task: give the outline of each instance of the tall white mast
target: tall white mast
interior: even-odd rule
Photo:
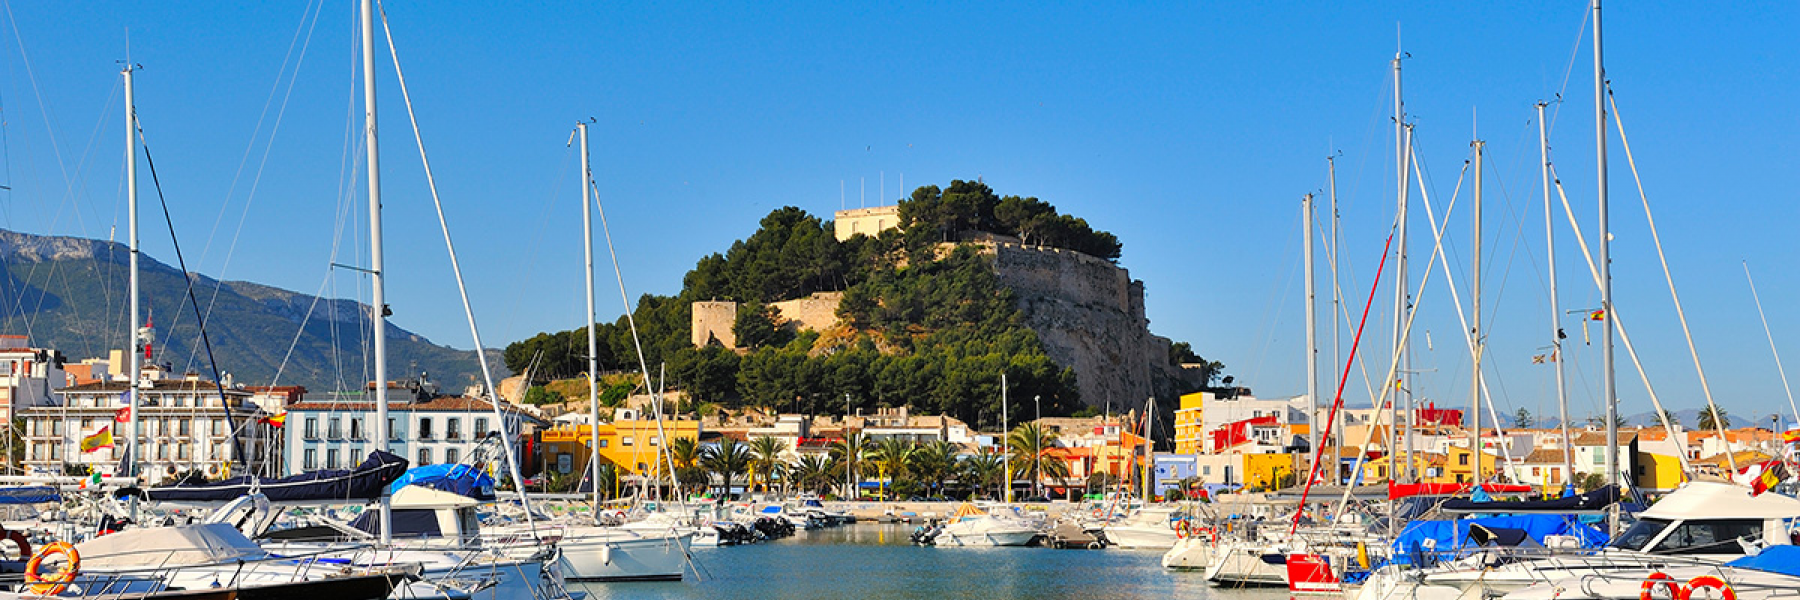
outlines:
[[[1540,101],[1536,106],[1540,138],[1541,170],[1542,191],[1544,195],[1546,242],[1549,284],[1549,310],[1551,330],[1551,343],[1550,361],[1555,372],[1560,428],[1563,440],[1564,474],[1571,481],[1574,474],[1573,465],[1573,450],[1569,427],[1569,420],[1563,362],[1565,358],[1561,353],[1563,333],[1560,323],[1561,313],[1557,288],[1557,277],[1552,204],[1550,185],[1550,160],[1548,154],[1547,124],[1545,120],[1546,103]]]
[[[1620,483],[1617,437],[1617,396],[1615,372],[1612,284],[1610,264],[1610,238],[1606,131],[1608,118],[1605,107],[1605,74],[1603,65],[1601,17],[1601,0],[1593,0],[1592,7],[1596,134],[1597,200],[1598,210],[1598,258],[1601,280],[1603,401],[1606,408],[1606,480],[1609,484]],[[1609,511],[1609,533],[1617,531],[1617,511]]]
[[[1305,360],[1307,375],[1306,383],[1309,407],[1308,418],[1309,427],[1308,431],[1309,451],[1314,453],[1318,452],[1320,442],[1317,416],[1319,409],[1317,371],[1316,291],[1314,269],[1315,265],[1313,235],[1314,221],[1313,194],[1305,194],[1302,205],[1303,221],[1305,288],[1306,303],[1305,308],[1306,355]]]
[[[1471,288],[1471,310],[1472,314],[1471,337],[1472,360],[1471,379],[1471,415],[1473,426],[1470,432],[1470,445],[1473,483],[1478,484],[1484,482],[1481,467],[1482,456],[1481,439],[1482,416],[1481,411],[1481,364],[1484,347],[1481,306],[1482,241],[1483,161],[1485,142],[1478,140],[1473,142],[1474,156],[1473,202],[1472,207],[1473,230]]]
[[[137,476],[140,424],[139,406],[142,359],[140,354],[147,330],[141,327],[139,260],[140,255],[139,238],[138,189],[136,171],[136,134],[137,126],[134,98],[133,66],[128,62],[122,71],[123,78],[126,127],[126,175],[127,179],[129,246],[129,302],[130,308],[129,327],[131,342],[126,373],[129,382],[127,395],[128,427],[124,477]],[[130,505],[135,520],[137,504],[134,495]]]
[[[1332,306],[1330,323],[1333,323],[1333,339],[1334,357],[1332,365],[1333,370],[1342,368],[1341,327],[1339,322],[1341,293],[1339,286],[1338,259],[1338,246],[1340,242],[1335,169],[1335,156],[1329,156],[1328,161],[1328,175],[1330,198],[1331,224],[1331,243],[1328,249],[1329,262],[1331,266],[1332,292]],[[1338,434],[1339,441],[1336,445],[1341,459],[1343,434],[1341,426],[1333,428]]]
[[[1002,372],[1001,377],[1002,392],[1001,401],[1003,426],[1001,432],[1001,442],[1003,454],[1003,471],[1005,479],[1003,501],[1007,503],[1012,503],[1012,474],[1010,468],[1010,434],[1007,410],[1008,386],[1006,373]]]
[[[1403,326],[1405,320],[1408,293],[1407,278],[1407,217],[1409,202],[1408,184],[1409,180],[1408,162],[1410,155],[1407,138],[1402,90],[1402,52],[1397,52],[1392,62],[1394,91],[1394,115],[1396,146],[1397,190],[1397,232],[1395,261],[1392,340],[1396,359],[1404,361],[1405,345]],[[1408,437],[1403,431],[1400,409],[1401,403],[1398,393],[1391,403],[1392,429],[1388,453],[1392,457]],[[1393,381],[1384,382],[1401,390],[1406,389],[1399,383],[1409,374],[1405,368],[1401,368]],[[1397,468],[1391,470],[1390,477],[1395,480],[1413,469],[1409,463],[1404,471]],[[1406,422],[1412,421],[1409,414]],[[1411,456],[1405,458],[1410,463]]]
[[[597,349],[594,268],[592,226],[592,174],[590,166],[588,131],[586,122],[577,124],[581,146],[580,153],[582,177],[582,211],[584,232],[585,282],[587,337],[587,367],[590,392],[590,471],[595,503],[594,513],[597,517],[601,508],[600,471],[600,454],[598,450],[598,425],[599,421]]]
[[[372,399],[376,413],[376,447],[384,451],[389,451],[385,328],[388,311],[385,301],[380,189],[379,151],[377,128],[373,17],[373,0],[361,0],[361,15],[366,154],[370,219],[370,238],[371,250],[369,272],[372,278],[373,375],[375,380]],[[379,535],[381,544],[389,544],[392,540],[391,517],[391,500],[384,488],[379,509]]]

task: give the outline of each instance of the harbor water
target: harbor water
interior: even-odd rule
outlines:
[[[755,545],[693,550],[700,577],[690,572],[683,582],[572,584],[595,600],[630,599],[816,599],[827,598],[943,600],[965,598],[1073,599],[1092,600],[1148,598],[1239,600],[1277,600],[1287,598],[1286,590],[1219,590],[1208,587],[1198,572],[1171,572],[1160,567],[1161,551],[1118,550],[1058,550],[1034,547],[1020,548],[920,547],[910,544],[911,524],[859,524],[850,526],[797,532],[793,537]]]

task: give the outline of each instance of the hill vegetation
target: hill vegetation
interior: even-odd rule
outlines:
[[[1001,197],[979,182],[954,181],[947,190],[922,186],[900,205],[902,228],[838,241],[832,223],[790,206],[771,211],[750,236],[698,261],[677,296],[642,295],[634,311],[646,360],[653,369],[666,364],[668,384],[705,403],[818,413],[900,406],[953,416],[981,426],[999,425],[1002,372],[1016,412],[1039,398],[1045,416],[1072,414],[1082,407],[1073,370],[1055,364],[1024,320],[1010,290],[1000,284],[986,257],[967,244],[944,252],[938,244],[980,230],[1117,259],[1121,248],[1115,238],[1034,198]],[[507,367],[517,372],[529,366],[539,381],[580,376],[585,371],[586,332],[579,328],[555,333],[545,332],[506,347]],[[794,331],[781,327],[768,304],[824,291],[844,292],[838,311],[842,324],[826,331]],[[690,334],[692,302],[726,299],[740,303],[733,330],[742,350],[692,346]],[[601,370],[637,370],[637,354],[624,316],[597,326]]]

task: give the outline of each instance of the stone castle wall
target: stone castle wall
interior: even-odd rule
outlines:
[[[838,323],[837,309],[843,297],[843,292],[819,292],[803,298],[773,303],[769,305],[776,309],[784,321],[781,326],[794,330],[824,331]]]
[[[691,309],[691,341],[695,347],[704,347],[715,342],[728,350],[737,346],[733,327],[736,319],[737,303],[729,301],[703,301],[693,303]]]
[[[1158,390],[1156,369],[1166,362],[1170,340],[1150,334],[1145,314],[1143,282],[1130,279],[1128,271],[1108,261],[1075,251],[1010,243],[980,244],[993,258],[995,271],[1001,283],[1012,289],[1029,326],[1036,331],[1050,358],[1075,370],[1083,403],[1090,405],[1139,405]]]

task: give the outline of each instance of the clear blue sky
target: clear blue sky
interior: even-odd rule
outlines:
[[[1548,369],[1529,365],[1547,336],[1542,226],[1531,103],[1565,93],[1552,135],[1556,162],[1591,237],[1593,224],[1592,82],[1580,1],[1492,6],[1464,3],[1213,3],[1180,7],[999,5],[573,3],[544,7],[507,3],[393,2],[388,10],[489,346],[581,322],[578,189],[568,134],[576,120],[592,117],[596,170],[631,293],[673,293],[694,260],[748,234],[770,209],[792,204],[825,216],[840,206],[887,203],[907,187],[981,176],[1001,193],[1038,196],[1119,235],[1132,276],[1145,280],[1153,330],[1194,346],[1264,396],[1303,391],[1298,198],[1325,188],[1325,156],[1339,150],[1346,292],[1361,306],[1393,211],[1389,61],[1403,32],[1408,106],[1440,214],[1475,134],[1488,141],[1488,360],[1502,412],[1554,410]],[[29,232],[124,238],[118,59],[141,63],[137,102],[192,265],[209,275],[366,300],[352,275],[326,276],[339,237],[338,261],[359,263],[361,182],[347,178],[346,129],[355,126],[354,3],[340,0],[322,6],[104,2],[72,9],[56,2],[13,5],[0,36],[6,167],[0,226]],[[1763,417],[1787,404],[1738,261],[1752,259],[1779,343],[1794,340],[1793,186],[1796,7],[1785,5],[1645,6],[1618,2],[1606,12],[1609,70],[1715,394],[1732,414]],[[443,344],[470,346],[398,92],[383,53],[383,146],[393,321]],[[1616,136],[1612,139],[1617,298],[1661,394],[1676,409],[1703,402]],[[1468,361],[1440,271],[1425,294],[1419,329],[1416,389],[1446,405],[1466,404]],[[1580,346],[1570,352],[1575,415],[1596,411],[1598,351]],[[1559,228],[1564,306],[1595,304],[1567,227]],[[1449,232],[1450,257],[1467,302],[1467,186]],[[1390,300],[1382,290],[1364,347],[1386,358]],[[1646,411],[1649,402],[1620,351],[1624,412]],[[152,226],[145,235],[151,254],[173,263],[166,232]],[[601,271],[603,315],[619,313],[617,289]],[[1416,283],[1430,246],[1414,245]],[[1349,397],[1368,401],[1359,376]]]

